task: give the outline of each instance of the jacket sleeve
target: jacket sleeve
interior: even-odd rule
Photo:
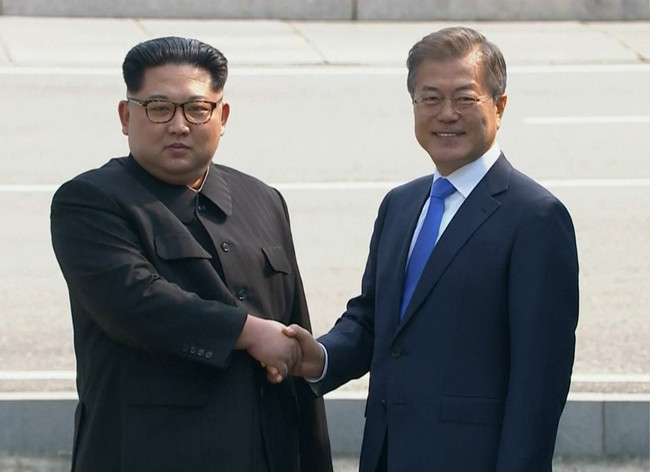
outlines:
[[[113,340],[144,351],[159,352],[187,358],[219,367],[224,367],[243,326],[246,316],[246,311],[217,300],[207,300],[169,280],[152,262],[151,250],[144,245],[154,246],[153,241],[145,242],[141,231],[137,230],[133,213],[148,210],[131,208],[128,214],[123,204],[103,189],[91,182],[77,178],[63,185],[54,196],[51,209],[51,232],[53,248],[69,289],[73,314],[76,318],[87,317]],[[197,271],[198,278],[209,262],[205,259],[191,257],[184,261]]]
[[[550,472],[558,424],[569,390],[575,347],[575,333],[578,317],[578,263],[574,228],[569,214],[560,202],[550,196],[541,201],[536,210],[518,230],[511,255],[509,276],[510,372],[497,465],[497,472]]]

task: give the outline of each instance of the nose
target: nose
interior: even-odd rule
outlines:
[[[449,99],[447,99],[442,102],[441,107],[437,115],[437,118],[442,121],[453,121],[458,120],[459,114],[455,108],[453,101]]]
[[[177,106],[171,119],[168,123],[169,130],[173,133],[177,133],[179,132],[185,134],[189,132],[189,123],[185,117],[182,108],[179,106]]]

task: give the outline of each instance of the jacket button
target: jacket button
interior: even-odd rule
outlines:
[[[206,210],[206,205],[202,203],[201,203],[197,205],[197,207],[198,211],[203,212]]]
[[[196,354],[197,350],[196,346],[192,345],[190,348],[190,353],[192,354]]]
[[[197,355],[200,357],[203,357],[205,353],[204,349],[200,349],[197,351]]]
[[[398,346],[394,346],[391,351],[391,354],[393,358],[397,358],[401,356],[402,352],[400,347]]]
[[[237,293],[236,295],[237,297],[240,301],[244,301],[247,297],[247,293],[246,289],[240,289]]]
[[[229,252],[230,250],[230,242],[228,241],[223,241],[221,245],[221,249],[225,252]]]
[[[212,351],[207,351],[205,354],[205,358],[208,359],[210,359],[213,355]]]

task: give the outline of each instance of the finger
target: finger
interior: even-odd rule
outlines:
[[[283,380],[283,378],[279,375],[274,375],[267,372],[267,380],[272,383],[277,384],[281,383]]]
[[[279,383],[283,381],[283,376],[278,368],[274,366],[269,365],[268,364],[266,368],[267,378],[268,380],[273,383]]]
[[[289,372],[289,368],[287,364],[285,363],[283,363],[279,368],[279,374],[282,379],[286,377],[287,376]]]
[[[300,343],[307,339],[311,339],[312,337],[311,333],[307,330],[301,326],[296,324],[293,324],[286,328],[290,334],[285,333],[286,335],[294,338]]]
[[[297,333],[295,327],[294,329],[294,325],[289,325],[291,326],[285,326],[282,330],[283,334],[284,334],[289,337],[295,337]]]

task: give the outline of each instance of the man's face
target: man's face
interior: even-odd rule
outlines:
[[[128,136],[130,150],[136,161],[151,174],[160,180],[171,184],[196,186],[200,184],[218,146],[221,134],[229,116],[229,107],[227,103],[220,103],[213,111],[211,118],[204,124],[192,124],[185,117],[179,106],[176,110],[170,122],[164,123],[154,123],[149,120],[143,107],[126,101],[121,101],[118,108],[123,133]],[[132,94],[132,98],[142,101],[158,99],[181,103],[193,100],[203,100],[218,102],[222,97],[222,91],[214,92],[211,88],[211,76],[206,70],[187,64],[167,64],[145,70],[142,90]]]
[[[415,134],[418,142],[430,155],[441,175],[448,175],[463,166],[477,159],[489,149],[495,139],[505,107],[506,99],[505,95],[494,98],[484,78],[482,67],[474,53],[463,58],[444,61],[425,60],[418,67],[415,79],[414,98],[417,102],[425,97],[434,101],[442,99],[442,106],[436,114],[425,105],[414,104]],[[472,104],[472,98],[481,100]]]

